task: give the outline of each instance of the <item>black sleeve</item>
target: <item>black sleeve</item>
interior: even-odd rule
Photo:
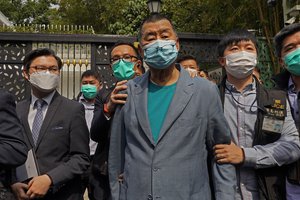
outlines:
[[[23,129],[17,116],[16,111],[16,107],[15,102],[13,97],[10,93],[0,90],[0,136],[0,168],[7,168],[14,167],[18,166],[22,164],[26,161],[28,149],[24,141],[24,136]]]
[[[104,89],[100,90],[95,102],[95,105],[94,114],[90,130],[91,138],[93,140],[96,142],[98,142],[101,147],[101,144],[106,142],[110,128],[111,124],[111,120],[107,120],[107,119],[104,114],[103,109],[104,104],[107,102],[109,97],[112,90],[112,89],[109,90]]]

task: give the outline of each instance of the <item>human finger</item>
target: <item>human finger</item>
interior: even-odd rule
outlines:
[[[220,164],[230,163],[228,162],[230,161],[226,158],[221,158],[223,159],[218,159],[216,162]]]
[[[123,100],[127,99],[128,95],[126,94],[115,94],[111,95],[111,97],[112,101],[119,100]]]
[[[116,86],[113,91],[112,93],[116,94],[119,93],[119,92],[127,89],[127,85],[118,85],[120,86]]]
[[[127,83],[127,80],[125,80],[117,82],[116,86],[123,85]]]
[[[217,154],[221,154],[226,152],[226,150],[224,149],[216,149],[214,152],[215,156]]]
[[[218,144],[214,146],[213,149],[214,150],[223,149],[229,145],[226,144]]]

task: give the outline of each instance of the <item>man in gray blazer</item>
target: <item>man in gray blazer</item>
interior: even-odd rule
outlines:
[[[70,100],[60,95],[56,90],[59,83],[59,76],[62,63],[59,57],[57,57],[53,51],[45,48],[46,49],[38,49],[31,51],[24,59],[24,77],[31,83],[32,93],[30,99],[24,100],[17,105],[17,113],[25,130],[28,147],[32,149],[36,156],[36,160],[40,173],[39,175],[34,177],[26,183],[16,182],[12,187],[18,199],[30,199],[39,198],[53,200],[75,200],[83,199],[83,191],[81,187],[81,179],[80,177],[89,165],[89,134],[85,119],[84,108],[80,103]]]
[[[214,198],[218,200],[234,199],[235,191],[235,169],[233,165],[229,164],[218,165],[212,155],[212,149],[215,144],[230,144],[230,132],[222,111],[221,103],[216,85],[204,79],[190,77],[187,71],[175,64],[179,48],[179,42],[176,33],[170,20],[159,14],[155,14],[148,17],[142,24],[139,35],[140,45],[140,52],[150,69],[147,73],[128,82],[127,94],[128,94],[126,105],[117,107],[112,125],[109,158],[109,176],[113,200],[121,199],[136,200],[146,199],[187,200],[208,200]],[[123,179],[119,179],[122,173]]]

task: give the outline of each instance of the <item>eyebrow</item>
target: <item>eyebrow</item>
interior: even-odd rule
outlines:
[[[171,34],[172,30],[171,28],[161,28],[163,29],[159,29],[158,32],[160,34],[166,32],[170,32]],[[145,36],[152,35],[156,35],[156,31],[144,31],[143,34]]]
[[[289,43],[282,47],[283,50],[289,47],[292,47],[296,44],[292,42],[290,43]]]

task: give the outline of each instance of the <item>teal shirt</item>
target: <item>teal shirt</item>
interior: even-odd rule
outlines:
[[[148,112],[148,116],[152,134],[153,138],[154,141],[157,142],[161,128],[162,126],[168,111],[168,109],[174,95],[176,87],[176,83],[168,86],[159,86],[150,82],[149,81],[148,96],[148,106],[147,104]]]

